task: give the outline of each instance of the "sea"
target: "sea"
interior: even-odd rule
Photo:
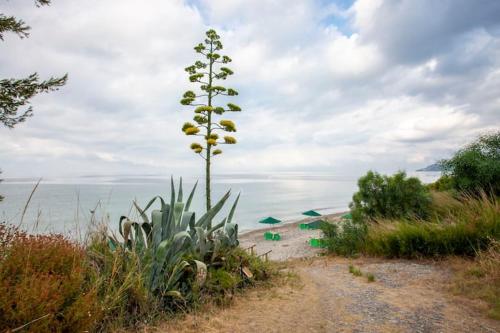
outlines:
[[[133,205],[133,200],[142,208],[156,195],[170,201],[170,176],[146,175],[123,175],[121,176],[91,176],[63,178],[42,179],[35,190],[38,179],[22,178],[4,180],[0,185],[0,194],[6,198],[0,203],[0,220],[14,225],[18,225],[29,232],[48,233],[54,232],[79,237],[88,230],[90,224],[106,224],[111,230],[116,230],[120,216],[125,215],[134,220],[141,220]],[[212,197],[213,204],[230,189],[231,196],[223,209],[214,220],[224,219],[237,195],[241,196],[236,210],[235,219],[241,232],[266,227],[257,221],[270,215],[286,223],[303,218],[302,212],[313,209],[322,214],[328,214],[346,211],[352,198],[357,189],[357,176],[311,173],[280,173],[278,174],[248,174],[214,175],[212,182]],[[204,184],[200,179],[190,210],[195,212],[198,217],[205,211],[204,194]],[[440,172],[415,172],[408,175],[418,177],[425,183],[433,182],[440,176]],[[197,180],[195,176],[182,178],[184,198],[186,198]],[[179,185],[179,178],[174,178],[176,192]],[[155,203],[152,208],[158,207],[159,203]]]

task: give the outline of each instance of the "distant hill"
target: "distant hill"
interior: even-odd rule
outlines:
[[[442,171],[442,169],[440,165],[436,163],[435,163],[423,168],[415,170],[419,172],[425,171],[424,172],[432,171],[430,172],[437,172]]]

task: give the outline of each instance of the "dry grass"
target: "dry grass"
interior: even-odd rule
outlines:
[[[475,300],[481,300],[485,309],[490,317],[495,319],[500,320],[500,242],[494,241],[488,250],[480,252],[474,261],[468,261],[462,260],[453,264],[457,273],[453,283],[452,289],[455,294],[462,295]]]

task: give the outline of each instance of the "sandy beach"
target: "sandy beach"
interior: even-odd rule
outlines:
[[[290,259],[313,257],[317,256],[322,250],[317,248],[314,248],[309,245],[310,238],[319,238],[321,234],[321,230],[303,230],[299,229],[299,224],[303,223],[307,223],[321,219],[330,222],[338,221],[344,213],[338,213],[326,215],[319,217],[302,219],[297,221],[283,224],[273,225],[267,228],[249,231],[241,233],[240,238],[240,246],[245,249],[255,245],[255,253],[259,255],[264,254],[269,252],[268,257],[271,260],[284,261]],[[282,238],[280,241],[264,240],[264,234],[266,231],[279,232]]]

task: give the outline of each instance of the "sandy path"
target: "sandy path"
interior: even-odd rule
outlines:
[[[487,319],[481,314],[462,304],[461,299],[449,295],[444,289],[451,273],[441,264],[425,263],[410,261],[393,261],[370,259],[351,260],[342,258],[332,258],[325,257],[298,261],[289,264],[300,277],[299,282],[291,283],[269,289],[257,289],[237,297],[232,305],[225,309],[216,309],[214,313],[208,313],[189,315],[181,322],[165,326],[159,331],[166,332],[330,332],[500,332],[500,322]],[[375,276],[377,281],[369,283],[365,277],[356,277],[349,273],[348,268],[349,264],[354,264],[364,272],[372,272]]]

